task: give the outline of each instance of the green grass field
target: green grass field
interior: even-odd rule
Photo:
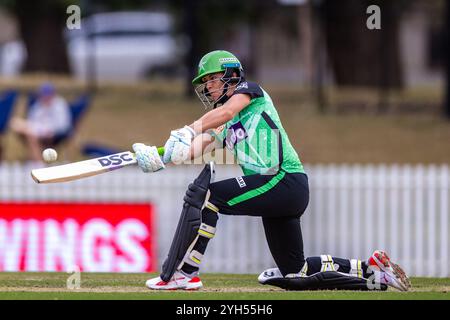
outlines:
[[[179,291],[157,292],[148,290],[144,284],[147,279],[156,275],[143,273],[135,274],[90,273],[82,273],[80,289],[67,289],[67,280],[70,275],[66,273],[18,273],[2,272],[0,276],[0,299],[63,300],[67,299],[82,300],[126,299],[137,300],[235,300],[417,300],[450,300],[450,278],[412,278],[413,289],[409,292],[399,292],[390,288],[387,292],[318,291],[304,292],[285,291],[274,287],[258,285],[257,275],[206,274],[202,275],[203,289],[193,292]]]

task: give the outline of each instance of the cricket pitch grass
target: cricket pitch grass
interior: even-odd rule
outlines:
[[[173,291],[161,292],[148,290],[145,286],[145,281],[157,275],[155,273],[123,274],[101,273],[81,273],[79,279],[79,288],[69,289],[67,284],[76,284],[68,273],[38,273],[28,272],[22,273],[0,272],[0,300],[20,300],[24,299],[41,300],[107,300],[111,299],[126,300],[219,300],[417,300],[450,300],[450,278],[412,278],[412,290],[408,292],[399,292],[390,288],[384,292],[321,291],[298,292],[281,290],[275,287],[259,285],[256,274],[202,274],[201,276],[204,287],[198,291]]]

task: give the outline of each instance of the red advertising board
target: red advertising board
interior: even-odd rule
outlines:
[[[0,203],[0,271],[71,271],[77,269],[87,272],[151,272],[157,270],[157,237],[155,233],[154,210],[150,204],[101,204],[59,203]]]

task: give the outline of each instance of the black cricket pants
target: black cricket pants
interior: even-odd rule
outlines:
[[[278,267],[283,275],[299,272],[305,263],[300,218],[306,209],[309,201],[309,195],[308,176],[303,173],[289,173],[281,170],[275,175],[262,175],[256,174],[228,179],[212,183],[209,188],[211,193],[209,201],[219,208],[219,213],[229,215],[242,215],[262,217],[265,234],[271,253]]]

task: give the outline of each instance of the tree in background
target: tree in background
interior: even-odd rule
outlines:
[[[324,27],[328,53],[337,85],[352,85],[371,86],[389,88],[401,88],[403,84],[402,69],[400,61],[399,42],[399,23],[402,11],[407,5],[405,1],[373,0],[343,0],[339,1],[324,0],[321,9],[322,23]],[[378,5],[381,10],[381,29],[369,30],[366,26],[366,21],[369,16],[366,12],[366,8],[371,5]]]
[[[17,18],[21,37],[24,42],[28,56],[25,65],[24,71],[34,72],[35,71],[42,71],[60,73],[69,73],[69,68],[65,44],[62,31],[67,18],[66,11],[67,6],[74,3],[73,1],[53,0],[28,1],[26,0],[1,0],[0,5],[8,10]]]
[[[24,71],[29,72],[40,71],[62,73],[69,73],[68,60],[63,32],[68,15],[65,11],[69,5],[80,5],[83,17],[98,12],[120,10],[146,10],[160,7],[173,11],[177,21],[177,31],[188,36],[190,45],[184,63],[187,67],[186,82],[186,94],[192,94],[190,82],[196,71],[197,63],[204,53],[217,48],[230,31],[236,24],[243,23],[254,27],[272,19],[271,15],[280,4],[278,0],[230,0],[226,1],[218,0],[91,0],[42,0],[38,1],[22,0],[0,0],[0,6],[6,8],[17,18],[21,36],[25,44],[28,55]],[[385,90],[392,88],[402,88],[404,84],[399,45],[399,23],[403,12],[409,5],[419,0],[326,0],[312,2],[320,4],[318,8],[329,61],[337,85],[364,86],[375,87]],[[367,13],[366,8],[374,4],[381,8],[381,30],[370,30],[366,28]],[[445,0],[447,40],[444,45],[448,46],[449,3]],[[446,117],[450,118],[450,93],[447,93],[447,102],[444,109]],[[249,59],[245,63],[247,70],[252,70],[255,59]],[[250,55],[257,55],[253,50]]]
[[[277,5],[277,0],[249,0],[245,1],[237,0],[172,0],[170,3],[173,10],[180,19],[180,31],[187,35],[190,44],[185,63],[188,69],[186,80],[186,95],[193,95],[191,81],[197,71],[197,65],[203,54],[212,50],[217,49],[221,41],[235,24],[240,22],[244,22],[249,25],[254,26],[261,22],[266,14],[270,14],[270,9]],[[246,65],[247,70],[252,69],[251,60]]]
[[[56,73],[69,73],[69,67],[65,41],[63,33],[68,16],[66,11],[69,5],[80,5],[82,17],[103,10],[121,10],[142,8],[151,4],[157,4],[164,1],[128,0],[96,0],[92,1],[86,0],[41,0],[37,1],[23,0],[0,0],[0,6],[4,7],[13,15],[17,18],[21,37],[25,45],[27,52],[27,58],[24,69],[25,72],[29,72],[42,71]]]

